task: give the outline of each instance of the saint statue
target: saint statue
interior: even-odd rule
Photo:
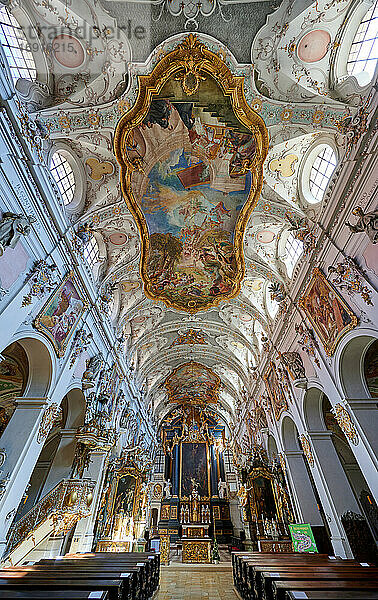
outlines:
[[[170,479],[168,479],[165,483],[164,491],[165,495],[165,498],[170,499],[172,494],[172,484]]]
[[[281,355],[284,364],[292,374],[294,379],[302,379],[306,378],[305,370],[301,356],[298,352],[285,352]]]
[[[228,488],[227,484],[225,481],[219,480],[218,485],[218,494],[220,499],[225,499],[227,498]]]
[[[31,230],[31,224],[37,220],[34,216],[26,216],[21,214],[17,214],[9,212],[4,212],[0,222],[0,257],[4,253],[4,249],[7,247],[14,249],[18,242],[21,236],[27,237]]]

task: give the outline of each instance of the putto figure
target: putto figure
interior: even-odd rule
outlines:
[[[365,232],[373,244],[378,243],[378,210],[373,211],[365,214],[362,209],[363,208],[357,206],[357,207],[353,209],[352,214],[359,217],[357,222],[353,225],[348,222],[345,223],[353,233]]]

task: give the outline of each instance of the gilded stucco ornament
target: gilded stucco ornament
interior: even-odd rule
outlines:
[[[359,441],[359,437],[357,432],[355,426],[352,421],[349,412],[338,402],[332,410],[341,429],[349,441],[354,445],[358,445]]]
[[[352,259],[346,258],[343,262],[339,262],[336,266],[329,266],[328,271],[331,283],[341,289],[346,290],[349,296],[353,296],[355,294],[359,294],[367,305],[374,305],[371,299],[372,291],[368,286],[364,285],[361,280],[361,276],[357,267]]]
[[[44,412],[39,426],[37,437],[37,443],[40,444],[45,441],[51,429],[55,423],[62,419],[63,414],[60,406],[56,403],[52,403]]]
[[[308,439],[303,433],[300,437],[302,448],[309,465],[314,468],[314,459],[312,451],[309,440]]]
[[[248,106],[244,93],[244,76],[234,76],[221,57],[208,49],[195,35],[191,34],[164,56],[149,75],[138,75],[139,89],[136,101],[132,108],[122,116],[116,128],[114,140],[114,151],[121,168],[121,185],[124,198],[137,223],[142,244],[140,270],[146,296],[151,299],[163,301],[167,306],[192,313],[218,305],[222,301],[238,295],[245,270],[243,247],[243,236],[250,216],[258,200],[263,181],[262,168],[268,149],[268,133],[263,119]],[[216,114],[208,124],[207,113]]]
[[[30,288],[29,292],[23,298],[21,306],[26,306],[31,304],[33,296],[39,298],[45,294],[52,291],[54,289],[55,281],[54,273],[57,269],[57,265],[48,265],[46,261],[42,260],[38,260],[35,264],[31,271],[29,278],[27,282]]]

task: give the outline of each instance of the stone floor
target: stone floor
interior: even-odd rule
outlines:
[[[231,564],[221,563],[218,565],[187,565],[176,563],[172,563],[169,567],[161,567],[160,588],[155,600],[237,600],[237,596],[233,588],[232,573]]]

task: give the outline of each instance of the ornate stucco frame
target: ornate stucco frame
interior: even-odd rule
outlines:
[[[281,417],[282,413],[286,411],[288,407],[287,397],[279,379],[275,365],[273,362],[270,362],[267,372],[265,373],[263,377],[272,407],[272,411],[277,422]],[[274,395],[272,389],[270,378],[272,372],[274,372],[282,394],[285,401],[285,406],[280,407],[279,411],[276,404]]]
[[[204,75],[210,76],[218,84],[224,95],[229,97],[236,117],[256,138],[256,153],[254,159],[247,169],[251,171],[251,187],[249,196],[240,213],[235,227],[234,244],[237,269],[238,273],[230,293],[215,297],[206,308],[219,305],[221,301],[235,297],[239,292],[245,269],[243,246],[243,236],[250,216],[259,198],[263,182],[263,163],[267,155],[269,142],[267,129],[263,120],[247,103],[244,92],[244,76],[234,76],[221,57],[208,49],[195,35],[189,34],[176,48],[163,56],[149,75],[138,75],[139,87],[137,98],[132,108],[122,116],[116,127],[114,138],[114,152],[120,167],[121,189],[126,202],[137,223],[141,240],[140,274],[144,285],[144,290],[147,297],[154,300],[162,300],[167,306],[192,313],[205,308],[197,305],[184,307],[162,296],[151,291],[147,270],[147,260],[150,244],[147,224],[144,216],[133,194],[131,182],[133,173],[142,167],[137,160],[130,161],[125,150],[132,130],[142,123],[148,112],[153,96],[159,94],[165,84],[172,78],[180,80],[183,90],[188,96],[189,101],[192,94],[196,92]]]
[[[315,330],[324,347],[325,351],[328,356],[332,356],[342,336],[346,333],[354,328],[358,325],[358,318],[351,310],[337,290],[333,287],[319,268],[314,268],[312,272],[312,277],[298,303],[299,305],[305,313]],[[308,310],[305,300],[309,295],[314,285],[317,280],[321,280],[323,284],[327,287],[329,291],[333,293],[344,309],[352,321],[342,329],[333,340],[324,338],[324,336],[312,314]]]
[[[63,357],[71,339],[83,315],[90,305],[82,296],[82,289],[73,271],[69,271],[45,303],[35,319],[33,324],[36,329],[41,332],[51,341],[56,353],[59,358]],[[45,314],[46,310],[50,307],[54,300],[60,293],[68,280],[70,280],[79,296],[80,300],[83,304],[80,313],[71,328],[67,336],[59,348],[54,337],[43,323],[41,319]]]

